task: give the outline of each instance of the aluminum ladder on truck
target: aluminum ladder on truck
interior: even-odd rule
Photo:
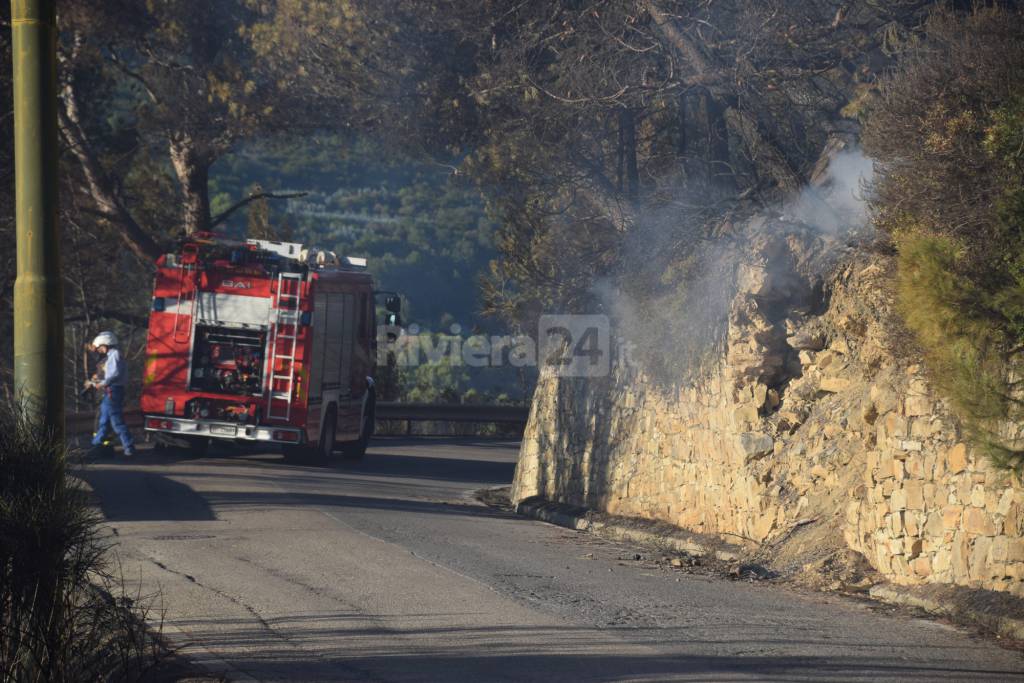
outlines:
[[[190,342],[195,323],[199,294],[199,284],[196,280],[197,259],[198,249],[193,248],[184,250],[182,260],[179,266],[179,288],[175,308],[175,315],[172,336],[174,342],[180,344]],[[183,315],[182,310],[183,297],[188,294],[189,312],[187,316]],[[190,288],[186,290],[186,280],[189,280]],[[188,321],[187,326],[182,319],[187,317]]]
[[[274,322],[271,334],[269,365],[269,397],[267,405],[267,417],[271,420],[290,420],[295,379],[294,364],[298,342],[297,341],[300,316],[301,288],[304,277],[303,273],[290,273],[280,272],[278,276]],[[279,361],[282,367],[277,368]]]

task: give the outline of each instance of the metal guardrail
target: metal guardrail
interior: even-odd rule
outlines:
[[[432,421],[494,423],[526,425],[530,407],[524,406],[462,404],[437,404],[415,403],[381,402],[376,405],[376,419],[381,420]]]
[[[484,405],[470,404],[440,404],[381,402],[376,405],[376,420],[390,420],[411,422],[424,421],[507,424],[525,426],[529,412],[529,406]],[[65,429],[68,434],[79,434],[91,432],[95,424],[95,412],[88,411],[67,414],[65,420]],[[124,418],[129,427],[138,428],[142,426],[142,414],[139,409],[124,410]]]

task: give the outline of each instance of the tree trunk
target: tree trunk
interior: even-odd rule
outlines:
[[[211,163],[211,155],[201,152],[191,136],[182,132],[171,136],[169,147],[171,161],[179,182],[183,198],[183,226],[186,234],[191,235],[200,232],[208,232],[211,228],[211,219],[208,180],[208,174]]]
[[[711,98],[723,104],[730,101],[735,102],[735,91],[728,78],[730,70],[715,62],[714,57],[703,54],[701,47],[675,25],[674,18],[663,11],[655,0],[641,0],[641,4],[647,11],[661,35],[683,60],[692,76],[682,80],[689,85],[703,85]],[[790,164],[785,155],[764,133],[753,116],[735,106],[726,105],[721,113],[726,127],[742,140],[759,174],[772,179],[784,193],[791,194],[800,190],[804,183]]]
[[[67,82],[62,89],[63,108],[59,110],[59,127],[71,153],[79,163],[90,195],[104,219],[119,231],[123,240],[136,255],[143,259],[154,260],[163,252],[153,237],[136,222],[116,191],[114,184],[106,173],[92,149],[81,122],[75,93],[72,82]]]
[[[648,13],[653,20],[656,27],[661,34],[683,59],[691,74],[688,78],[682,80],[688,85],[694,85],[705,84],[711,87],[724,77],[727,71],[711,63],[704,55],[699,47],[682,31],[675,26],[673,17],[665,13],[654,0],[641,0],[640,4]]]
[[[783,153],[763,135],[756,121],[749,115],[734,108],[727,108],[724,114],[728,128],[742,140],[760,176],[772,179],[779,188],[787,195],[792,195],[800,191],[805,183],[792,167]]]
[[[713,97],[710,92],[705,91],[702,95],[701,99],[707,122],[706,132],[706,152],[705,156],[706,170],[706,176],[710,187],[715,188],[722,192],[733,194],[736,190],[736,179],[732,168],[729,144],[729,134],[725,116],[727,109],[724,105]]]

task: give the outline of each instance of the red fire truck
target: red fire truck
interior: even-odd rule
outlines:
[[[212,439],[282,445],[287,454],[309,454],[326,459],[337,448],[350,457],[362,457],[374,428],[374,290],[365,259],[338,257],[333,252],[303,248],[301,244],[260,240],[233,241],[203,233],[182,243],[179,252],[162,255],[157,262],[141,401],[145,430],[184,440],[196,451],[203,451]],[[387,304],[397,317],[397,296]]]

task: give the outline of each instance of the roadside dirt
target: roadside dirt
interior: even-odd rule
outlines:
[[[951,606],[948,614],[942,615],[908,604],[896,605],[871,597],[870,588],[884,583],[863,556],[836,542],[838,520],[804,520],[772,543],[760,545],[745,541],[745,551],[732,560],[718,559],[715,554],[731,554],[738,546],[707,535],[691,534],[665,523],[633,518],[616,517],[587,510],[588,528],[577,532],[601,539],[620,547],[619,565],[642,570],[709,576],[790,590],[827,601],[834,598],[856,601],[875,612],[919,618],[954,627],[963,627],[1010,650],[1024,652],[1024,641],[999,635],[992,621],[984,619],[985,613],[1024,620],[1024,606],[1002,594],[951,587],[927,587],[905,590],[928,600]],[[508,512],[516,512],[509,497],[510,486],[481,489],[473,495],[480,503]],[[645,543],[638,539],[653,538],[658,534],[684,536],[704,547],[702,552],[667,552],[657,541]]]

